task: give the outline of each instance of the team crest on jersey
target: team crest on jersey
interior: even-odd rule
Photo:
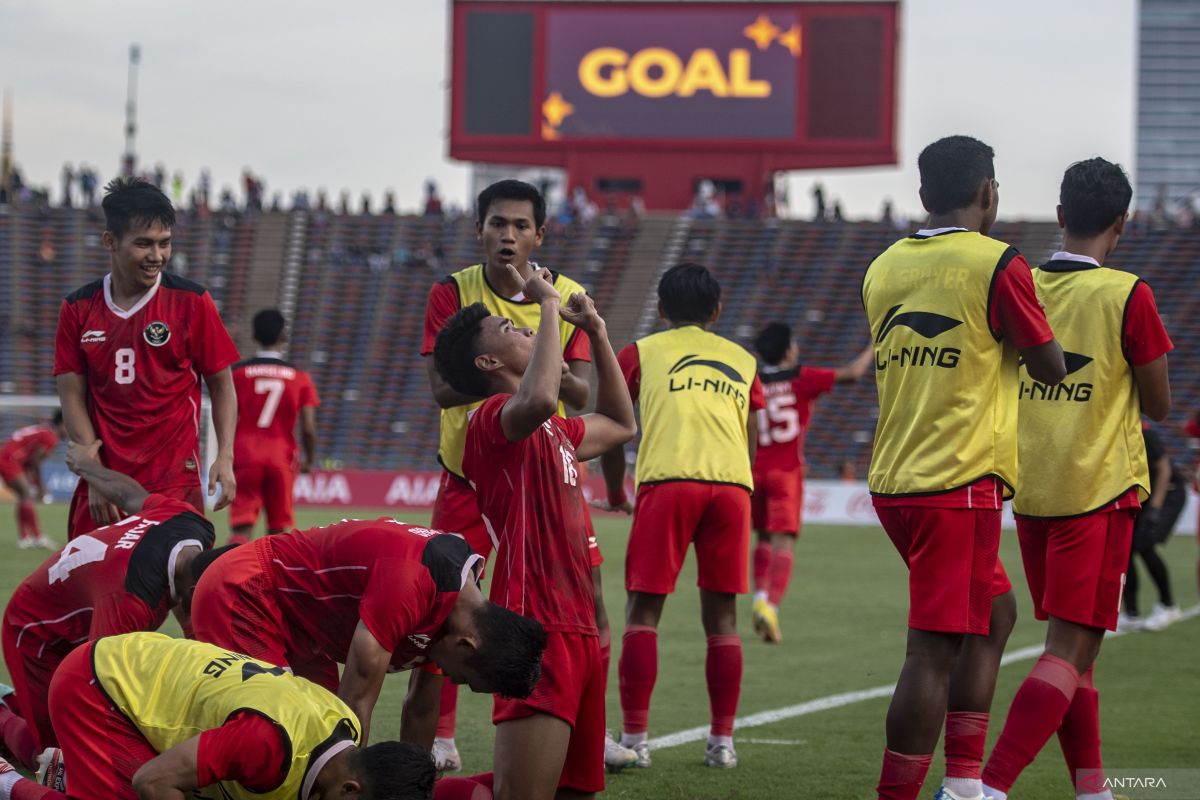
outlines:
[[[157,347],[164,345],[169,341],[171,334],[169,327],[164,323],[160,321],[155,321],[148,324],[143,332],[144,339],[151,345]]]

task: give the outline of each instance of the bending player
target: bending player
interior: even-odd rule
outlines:
[[[439,459],[444,469],[434,506],[431,527],[457,532],[464,536],[474,551],[488,558],[493,544],[481,518],[474,490],[464,478],[461,467],[468,415],[485,398],[459,393],[437,373],[432,356],[437,335],[454,313],[474,303],[482,303],[493,313],[510,319],[517,325],[539,331],[540,307],[522,293],[522,287],[538,267],[530,258],[545,238],[546,200],[532,184],[505,179],[486,187],[477,198],[476,231],[484,250],[484,262],[456,272],[435,283],[428,296],[422,346],[432,393],[441,409]],[[579,410],[588,404],[589,393],[588,374],[591,357],[589,339],[565,319],[556,319],[564,364],[557,413],[565,416],[565,405]],[[446,681],[440,700],[440,719],[433,751],[440,770],[459,770],[462,764],[454,739],[457,687]],[[581,517],[589,538],[596,611],[605,675],[610,651],[610,632],[601,589],[601,556],[587,510]],[[606,745],[605,762],[611,768],[627,767],[637,756],[609,741]],[[564,304],[572,294],[585,292],[582,286],[561,273],[551,272],[551,281]],[[412,677],[418,683],[436,679],[428,673],[418,672]],[[424,693],[426,689],[414,685],[414,691]]]
[[[542,800],[554,797],[590,797],[604,788],[604,677],[596,623],[590,563],[582,518],[585,511],[579,479],[579,463],[630,440],[635,432],[635,416],[602,320],[587,295],[575,293],[564,307],[549,271],[539,270],[524,283],[523,295],[539,306],[539,333],[492,313],[481,303],[454,314],[437,338],[434,356],[438,372],[458,393],[489,398],[470,416],[463,464],[465,475],[476,488],[480,510],[497,542],[490,596],[496,603],[539,620],[548,632],[542,677],[528,700],[495,699],[493,718],[496,727],[494,775],[475,779],[448,779],[439,784],[438,797],[472,797],[480,783],[493,785],[496,798]],[[590,340],[597,376],[596,411],[568,420],[556,414],[563,374],[559,318],[582,330]]]
[[[799,365],[799,349],[793,338],[791,328],[783,323],[773,322],[764,327],[755,339],[754,346],[764,364],[760,376],[763,386],[765,407],[757,412],[758,444],[753,465],[752,525],[758,537],[753,556],[754,601],[752,608],[754,628],[766,642],[779,642],[782,638],[777,612],[792,574],[796,541],[799,533],[803,508],[803,487],[805,474],[804,443],[805,435],[816,400],[839,384],[853,383],[861,379],[873,365],[873,348],[868,347],[854,360],[833,369]]]
[[[89,445],[98,438],[106,442],[102,455],[105,465],[140,482],[148,491],[186,502],[203,514],[204,497],[200,482],[199,422],[201,391],[198,376],[202,376],[209,392],[218,451],[209,473],[208,492],[213,494],[220,483],[222,495],[215,509],[224,508],[237,494],[233,470],[233,436],[237,413],[229,367],[239,358],[209,293],[200,285],[168,272],[175,212],[168,198],[149,181],[120,177],[109,184],[102,204],[106,223],[101,242],[110,255],[111,273],[76,290],[65,299],[59,312],[54,369],[66,427],[72,441]],[[68,533],[70,538],[119,520],[118,510],[110,503],[88,494],[87,483],[80,481],[72,500]]]
[[[207,643],[176,639],[152,633],[133,633],[101,639],[78,648],[65,660],[51,682],[49,699],[51,719],[62,744],[65,788],[51,789],[19,776],[10,764],[0,759],[0,800],[99,800],[176,800],[180,798],[283,800],[354,797],[360,800],[428,800],[436,777],[430,754],[414,745],[388,742],[364,748],[355,714],[331,693],[278,667]]]
[[[1148,286],[1131,273],[1104,267],[1124,231],[1133,190],[1121,167],[1097,157],[1071,165],[1062,178],[1058,219],[1064,229],[1063,248],[1035,272],[1035,282],[1049,320],[1066,349],[1068,376],[1060,390],[1052,390],[1032,375],[1020,382],[1018,485],[1014,505],[1022,556],[1037,619],[1049,619],[1044,652],[1020,687],[983,774],[983,793],[1003,800],[1022,771],[1057,731],[1076,794],[1099,800],[1112,800],[1103,780],[1097,692],[1092,671],[1107,629],[1115,631],[1136,516],[1141,502],[1149,496],[1150,480],[1140,414],[1162,421],[1171,407],[1166,353],[1173,349]]]
[[[948,800],[980,797],[980,768],[1000,655],[1015,620],[1015,604],[1007,577],[998,565],[1001,504],[1016,482],[1017,355],[1021,355],[1029,373],[1047,385],[1059,382],[1067,370],[1035,293],[1028,264],[1014,248],[987,236],[996,218],[999,197],[991,147],[971,137],[951,136],[928,145],[918,159],[921,201],[930,214],[928,227],[898,241],[871,263],[863,279],[863,298],[876,349],[875,372],[880,408],[868,481],[877,515],[908,569],[910,602],[905,663],[889,708],[878,798],[916,800],[927,774],[943,723],[946,729],[946,776],[938,797]]]
[[[37,517],[36,503],[45,493],[41,475],[41,461],[56,448],[60,439],[66,438],[66,431],[60,409],[48,423],[24,427],[16,431],[0,449],[0,485],[6,485],[16,497],[16,516],[19,548],[41,547],[52,549],[56,544],[41,533]]]
[[[4,612],[2,632],[4,659],[16,692],[0,705],[0,732],[6,747],[23,767],[34,768],[35,754],[57,742],[47,703],[47,693],[55,670],[80,643],[119,633],[157,630],[173,607],[181,606],[186,613],[194,559],[214,543],[213,526],[185,502],[149,493],[134,480],[103,467],[96,458],[101,443],[97,441],[88,446],[70,445],[66,464],[90,484],[91,491],[113,503],[128,515],[117,523],[75,538],[59,553],[48,559],[16,588]]]
[[[283,536],[266,537],[239,547],[217,559],[199,577],[192,603],[195,637],[285,667],[339,695],[361,720],[363,740],[368,740],[373,710],[387,673],[433,662],[455,683],[467,683],[474,691],[527,697],[537,679],[545,635],[537,622],[485,601],[476,583],[483,559],[460,537],[383,518],[375,520],[348,520]],[[425,682],[425,692],[407,701],[400,738],[429,748],[435,733],[439,682]],[[338,664],[346,665],[339,681]]]

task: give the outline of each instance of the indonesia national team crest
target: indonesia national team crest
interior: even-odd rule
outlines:
[[[144,339],[151,345],[157,347],[164,345],[169,341],[171,334],[169,327],[164,323],[160,321],[155,321],[148,324],[143,332]]]

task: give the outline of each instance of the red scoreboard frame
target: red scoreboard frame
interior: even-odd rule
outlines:
[[[896,164],[897,2],[504,2],[496,0],[451,0],[451,49],[450,156],[468,161],[565,167],[581,180],[606,174],[649,178],[680,170],[693,178],[723,171],[760,180],[775,170]]]

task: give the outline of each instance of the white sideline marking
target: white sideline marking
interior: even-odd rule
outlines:
[[[777,739],[761,738],[738,738],[738,744],[778,745],[785,746],[797,746],[806,744],[806,740]]]
[[[736,719],[734,724],[736,730],[766,725],[784,720],[842,707],[865,701],[892,696],[896,683],[883,686],[832,695],[781,708],[760,712]],[[667,748],[707,739],[709,726],[705,725],[650,739],[648,743],[652,749]],[[1001,660],[1001,667],[1017,662],[1035,658],[1043,652],[1043,645],[1034,645],[1005,653]],[[1200,616],[1200,604],[1183,611],[1180,621]],[[1109,632],[1106,638],[1126,635],[1119,632]]]

